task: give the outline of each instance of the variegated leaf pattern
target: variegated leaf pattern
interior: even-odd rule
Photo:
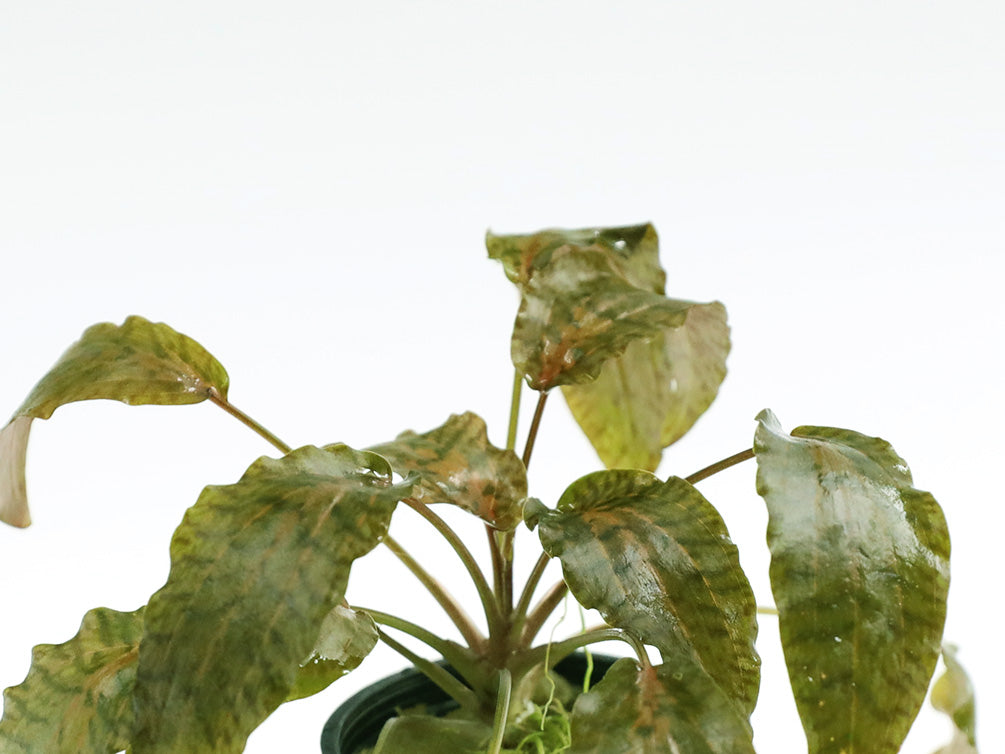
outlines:
[[[880,754],[897,752],[922,703],[940,651],[949,579],[949,539],[943,514],[931,494],[914,489],[907,465],[885,441],[848,430],[804,426],[786,435],[771,411],[763,411],[755,436],[758,490],[769,508],[768,541],[771,552],[770,578],[779,614],[781,639],[795,699],[812,754]]]
[[[412,496],[427,504],[450,503],[475,514],[494,527],[504,530],[513,529],[522,520],[522,504],[527,495],[526,471],[521,460],[513,451],[498,448],[489,443],[485,422],[475,414],[470,412],[450,417],[444,425],[425,433],[404,432],[393,441],[369,449],[386,458],[397,472],[403,475],[416,474],[418,479]]]
[[[226,398],[229,380],[223,366],[197,342],[162,323],[153,323],[141,317],[131,316],[121,325],[106,323],[91,326],[63,355],[35,387],[0,434],[0,520],[16,526],[28,526],[30,522],[25,480],[25,457],[31,423],[35,419],[48,419],[59,406],[76,401],[95,399],[111,399],[135,405],[144,404],[176,405],[197,403],[207,399],[211,388]]]
[[[625,658],[615,663],[593,689],[579,696],[572,710],[572,745],[567,754],[667,754],[677,752],[689,754],[753,754],[752,731],[749,723],[719,686],[700,668],[690,663],[667,664],[640,669],[634,660]]]
[[[242,751],[248,734],[290,695],[305,658],[311,656],[327,615],[342,601],[352,562],[372,549],[383,538],[396,503],[411,493],[411,481],[394,484],[386,460],[375,454],[338,445],[323,448],[304,447],[278,460],[263,458],[256,461],[236,484],[206,488],[176,531],[171,544],[171,569],[167,584],[150,599],[136,685],[137,726],[131,754],[229,754]]]
[[[528,374],[531,385],[541,390],[560,383],[571,411],[607,467],[656,469],[664,448],[679,439],[711,404],[725,375],[725,361],[730,345],[725,309],[720,303],[693,304],[665,299],[666,275],[660,264],[656,229],[648,225],[576,230],[548,230],[529,235],[487,236],[489,256],[498,260],[524,296],[513,337],[513,361]],[[647,294],[677,314],[660,323],[658,314],[651,314],[650,329],[640,329],[631,311]],[[607,287],[582,272],[590,255],[606,260]],[[578,319],[590,307],[614,319],[608,323]],[[631,288],[637,294],[616,304],[617,298]],[[558,284],[573,280],[571,287]]]
[[[4,714],[0,726],[0,754],[112,754],[128,748],[133,721],[132,702],[140,640],[143,628],[143,609],[126,613],[98,607],[86,613],[77,636],[61,645],[38,645],[34,650],[32,666],[24,683],[4,691]]]
[[[555,511],[541,513],[538,523],[541,541],[548,554],[561,560],[566,583],[581,605],[599,610],[609,624],[623,629],[659,649],[667,664],[693,662],[719,685],[744,718],[752,712],[758,694],[760,661],[754,646],[757,630],[755,600],[723,521],[714,508],[694,487],[678,477],[663,481],[644,471],[615,470],[592,473],[573,483],[562,496]]]

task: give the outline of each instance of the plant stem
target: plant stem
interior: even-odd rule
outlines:
[[[479,705],[476,694],[462,682],[441,666],[422,657],[413,652],[378,628],[378,636],[385,644],[403,656],[459,704],[463,708],[477,715]]]
[[[513,576],[512,572],[513,556],[513,533],[496,530],[486,524],[486,531],[488,535],[494,581],[494,590],[502,615],[508,615],[512,612],[513,588]]]
[[[564,598],[568,590],[565,580],[555,583],[527,616],[521,636],[521,645],[529,646],[548,618]]]
[[[291,452],[292,448],[259,423],[227,401],[214,386],[208,389],[208,399],[215,404],[250,428],[279,450],[285,455]]]
[[[529,466],[529,463],[540,424],[543,412],[548,395],[548,392],[542,390],[539,394],[538,402],[535,409],[522,458],[525,468]]]
[[[477,590],[482,603],[489,626],[490,634],[498,631],[498,627],[502,624],[503,620],[499,607],[491,588],[473,556],[461,539],[445,521],[431,510],[429,506],[412,498],[407,498],[402,501],[426,519],[447,541],[462,561]]]
[[[519,370],[515,370],[511,399],[511,404],[506,446],[506,450],[513,450],[516,445],[520,403],[522,394],[523,379]]]
[[[451,643],[416,624],[388,613],[360,606],[350,606],[353,611],[367,613],[375,622],[398,630],[422,642],[442,655],[450,654]]]
[[[507,724],[512,691],[512,675],[508,669],[504,668],[499,671],[499,682],[497,700],[494,719],[492,739],[487,750],[486,754],[499,754],[502,746]]]
[[[525,661],[530,668],[546,660],[553,666],[576,650],[587,645],[609,640],[618,640],[629,644],[633,649],[640,664],[648,668],[651,664],[643,644],[637,639],[621,629],[609,627],[598,627],[584,632],[555,643],[542,645],[535,648],[527,653]]]
[[[483,652],[485,640],[470,617],[456,601],[451,594],[390,536],[385,536],[383,542],[391,551],[418,579],[443,609],[457,628],[468,645],[474,650]]]
[[[685,477],[685,481],[691,484],[694,484],[737,464],[755,458],[753,447],[726,458]]]
[[[526,582],[514,612],[514,626],[520,626],[526,618],[530,602],[544,572],[551,559],[546,553],[541,553]]]

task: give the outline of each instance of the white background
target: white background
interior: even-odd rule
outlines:
[[[661,474],[685,474],[750,445],[756,412],[770,405],[786,427],[809,423],[845,426],[889,439],[945,509],[953,537],[953,585],[946,634],[976,679],[983,751],[1005,751],[999,600],[1001,592],[1001,358],[1005,172],[1005,8],[998,2],[434,2],[38,2],[4,3],[0,33],[0,401],[12,412],[57,356],[91,323],[142,314],[196,337],[229,368],[232,400],[294,445],[342,441],[361,447],[440,424],[451,412],[471,409],[486,417],[494,442],[503,444],[511,374],[507,341],[517,298],[499,267],[485,259],[483,232],[655,222],[673,296],[727,304],[735,343],[721,396],[691,434],[667,452]],[[139,408],[98,401],[68,406],[34,427],[28,469],[34,527],[0,530],[0,687],[22,681],[35,643],[65,641],[91,606],[133,610],[165,581],[169,535],[204,484],[233,482],[269,446],[212,406]],[[348,695],[402,663],[386,649],[315,699],[280,708],[250,739],[247,752],[313,751],[326,714]],[[763,513],[748,463],[700,486],[727,518],[761,603],[768,603]],[[547,502],[598,463],[557,396],[551,401],[531,471],[532,491]],[[754,723],[760,751],[799,752],[805,745],[785,683],[773,618],[760,628],[766,675]],[[351,601],[435,616],[406,575],[381,555],[352,577]],[[926,754],[946,740],[948,724],[926,706],[904,752]],[[417,548],[434,537],[408,521],[397,533]],[[436,541],[429,544],[448,581],[458,570]]]

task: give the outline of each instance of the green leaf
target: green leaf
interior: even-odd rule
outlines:
[[[940,651],[949,579],[949,536],[942,513],[932,495],[914,489],[907,465],[885,441],[843,429],[802,427],[787,436],[770,410],[760,413],[754,448],[758,462],[757,486],[769,509],[768,541],[771,552],[770,579],[779,613],[780,633],[791,683],[811,753],[878,754],[898,751],[922,703]]]
[[[651,225],[633,227],[566,231],[551,230],[527,236],[495,236],[490,233],[486,239],[490,257],[501,260],[507,275],[521,291],[522,299],[515,324],[511,348],[513,361],[533,388],[544,391],[558,385],[580,384],[595,379],[606,360],[620,355],[633,341],[650,339],[685,322],[691,303],[669,299],[663,295],[665,276],[659,265],[656,235]]]
[[[412,754],[476,753],[485,751],[493,729],[482,722],[464,719],[441,718],[418,714],[405,714],[389,720],[382,730],[372,754],[398,754],[405,752]]]
[[[25,489],[24,465],[30,426],[33,419],[48,419],[59,406],[76,401],[95,399],[112,399],[134,405],[141,404],[179,405],[204,401],[214,388],[225,399],[229,382],[226,371],[200,344],[161,323],[152,323],[138,316],[131,316],[120,327],[107,322],[92,326],[72,345],[34,388],[9,423],[0,433],[0,520],[21,527],[31,524]]]
[[[647,472],[618,470],[592,473],[572,484],[562,496],[556,510],[539,516],[540,539],[548,554],[561,559],[566,583],[579,602],[588,608],[597,608],[609,624],[623,629],[661,650],[665,662],[694,662],[718,683],[744,716],[749,716],[756,701],[759,682],[759,659],[754,647],[757,630],[755,600],[725,526],[716,509],[692,486],[678,477],[664,482]]]
[[[730,344],[725,307],[716,303],[691,306],[682,326],[668,329],[651,340],[630,342],[623,354],[607,361],[594,382],[563,386],[562,391],[572,413],[608,468],[639,468],[654,471],[661,461],[663,449],[681,438],[712,403],[726,374],[725,363]]]
[[[572,745],[567,754],[664,754],[668,752],[685,752],[689,754],[753,754],[752,732],[749,724],[718,685],[694,664],[663,665],[640,669],[632,659],[623,659],[615,663],[600,682],[592,689],[578,698],[572,710]]]
[[[385,534],[396,503],[411,492],[412,483],[392,484],[389,464],[378,455],[336,444],[325,448],[303,447],[278,460],[263,458],[255,462],[237,484],[206,488],[176,531],[171,544],[171,570],[166,585],[153,596],[148,606],[136,688],[137,729],[132,754],[155,754],[184,751],[188,754],[226,754],[242,751],[249,733],[292,693],[304,659],[312,655],[327,616],[341,603],[352,562],[375,547]]]
[[[469,412],[461,415],[452,415],[444,425],[423,434],[407,431],[399,435],[396,440],[369,449],[388,459],[394,469],[404,476],[415,472],[419,481],[412,495],[426,504],[451,503],[473,513],[496,528],[510,530],[520,523],[522,515],[522,504],[527,495],[526,471],[519,457],[511,450],[501,450],[489,443],[485,422],[475,414]]]
[[[128,748],[133,720],[132,702],[139,645],[143,623],[143,608],[127,614],[101,607],[86,613],[77,636],[60,645],[40,645],[34,648],[32,665],[25,682],[4,692],[4,717],[0,724],[0,754],[110,754]]]
[[[378,636],[376,625],[369,615],[338,605],[324,619],[319,636],[309,657],[302,662],[293,687],[286,700],[291,701],[313,695],[325,689],[332,683],[356,668],[375,646]]]
[[[951,718],[954,724],[953,736],[951,742],[937,751],[936,754],[976,754],[976,729],[975,698],[973,686],[966,672],[956,657],[956,647],[947,644],[943,649],[943,660],[945,664],[945,673],[934,683],[931,694],[931,702],[934,707]]]

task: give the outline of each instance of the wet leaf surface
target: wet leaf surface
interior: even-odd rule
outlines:
[[[565,491],[555,511],[542,514],[539,520],[540,539],[547,553],[561,560],[565,579],[577,600],[587,608],[597,608],[611,626],[622,628],[660,650],[665,662],[693,662],[716,681],[744,718],[750,714],[756,701],[759,682],[759,658],[753,646],[757,632],[755,599],[721,517],[695,488],[677,477],[664,482],[647,472],[619,470],[595,472],[575,482]]]
[[[411,483],[393,484],[387,461],[375,454],[338,445],[324,448],[304,447],[278,460],[259,458],[236,484],[206,488],[174,534],[171,546],[171,569],[167,584],[150,599],[136,685],[137,732],[132,754],[175,752],[227,754],[242,751],[248,734],[294,690],[303,661],[312,655],[327,616],[342,600],[352,561],[370,551],[383,538],[396,503],[411,492]]]
[[[801,427],[788,436],[770,411],[761,413],[755,439],[758,490],[768,505],[771,584],[779,614],[781,638],[790,680],[811,753],[878,754],[898,751],[922,703],[939,654],[949,580],[949,537],[941,510],[930,494],[914,489],[907,465],[885,441],[840,428]]]

